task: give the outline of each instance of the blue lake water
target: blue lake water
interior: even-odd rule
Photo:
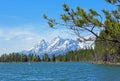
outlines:
[[[0,81],[120,81],[120,66],[116,65],[99,65],[87,63],[75,62],[61,62],[55,63],[49,62],[51,63],[46,62],[43,62],[39,63],[0,63]]]

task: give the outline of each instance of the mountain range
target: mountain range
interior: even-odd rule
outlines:
[[[30,49],[28,50],[24,50],[20,53],[29,54],[34,54],[42,56],[46,53],[50,56],[53,54],[57,55],[62,54],[64,54],[70,51],[79,50],[80,49],[84,49],[90,47],[94,47],[94,41],[84,42],[78,42],[77,40],[69,39],[62,38],[58,36],[59,37],[55,37],[51,42],[44,41],[46,40],[41,40],[40,42]]]

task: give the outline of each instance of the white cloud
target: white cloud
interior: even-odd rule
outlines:
[[[15,38],[24,39],[28,38],[29,36],[29,38],[34,35],[34,31],[31,31],[33,27],[32,25],[22,25],[24,26],[13,27],[9,28],[11,27],[0,27],[0,39],[5,40],[14,40]]]
[[[13,28],[15,27],[10,28],[6,27],[7,28],[1,27],[0,28],[0,39],[2,39],[2,41],[0,41],[0,48],[5,49],[8,51],[2,50],[1,49],[0,53],[9,52],[19,51],[28,49],[32,47],[40,41],[40,40],[45,39],[45,40],[50,42],[54,37],[59,36],[65,38],[70,38],[74,37],[69,33],[68,34],[69,30],[63,29],[51,29],[45,25],[43,24],[35,26],[30,24],[29,25],[25,25],[17,27]]]
[[[24,39],[27,41],[31,41],[35,38],[31,37],[28,37]]]
[[[13,19],[21,19],[21,17],[14,15],[12,15],[0,14],[0,17],[8,18]]]
[[[4,30],[0,31],[0,38],[4,39],[5,40],[14,40],[14,38],[19,38],[20,41],[20,39],[25,41],[30,40],[39,40],[37,39],[41,40],[44,39],[50,41],[48,40],[52,40],[54,37],[58,36],[66,38],[70,38],[68,37],[72,38],[72,34],[67,32],[69,31],[65,29],[60,29],[62,30],[58,29],[50,30],[51,31],[43,30],[36,30],[36,33],[33,29],[33,31],[25,29],[26,30],[18,29],[10,29],[8,30]],[[38,32],[39,31],[41,32]]]
[[[74,37],[71,32],[70,34],[71,31],[67,29],[55,29],[55,30],[50,32],[46,34],[47,38],[47,40],[50,39],[50,40],[54,38],[55,37],[59,36],[65,38],[75,39],[76,38],[75,34]]]
[[[0,32],[0,37],[4,36],[3,35],[3,32],[1,30]]]
[[[13,31],[6,31],[4,30],[0,32],[0,38],[2,38],[4,40],[11,40],[15,38],[15,37],[19,37],[17,38],[21,37],[25,37],[32,36],[32,33],[27,31],[20,30],[16,31],[12,30]]]

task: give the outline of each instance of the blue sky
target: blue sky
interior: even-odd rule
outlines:
[[[0,54],[5,53],[21,51],[22,50],[31,48],[35,44],[41,40],[44,39],[48,41],[52,40],[55,37],[59,35],[60,36],[64,38],[70,38],[74,39],[77,37],[73,35],[72,35],[70,31],[62,27],[57,27],[57,29],[53,29],[49,28],[49,27],[46,20],[44,20],[42,16],[43,16],[44,13],[48,15],[49,17],[53,17],[59,21],[61,12],[62,13],[64,13],[62,9],[62,4],[64,3],[68,4],[69,7],[74,8],[77,6],[81,6],[80,7],[85,9],[86,10],[90,8],[92,8],[96,10],[101,13],[100,10],[105,9],[110,9],[114,8],[112,7],[107,3],[106,4],[104,0],[0,0]]]

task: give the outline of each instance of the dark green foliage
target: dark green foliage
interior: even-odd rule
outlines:
[[[45,13],[43,16],[44,19],[47,19],[47,15]]]
[[[113,4],[120,3],[120,0],[105,0],[105,1],[110,3]]]
[[[29,55],[16,53],[11,53],[9,54],[5,54],[1,55],[0,60],[0,62],[37,62],[41,61],[39,56],[31,54]]]
[[[71,51],[65,54],[61,54],[57,56],[56,57],[54,53],[50,58],[48,55],[49,54],[44,54],[42,61],[45,62],[62,62],[60,61],[65,62],[76,62],[80,61],[78,62],[83,61],[94,61],[95,59],[94,60],[95,56],[94,51],[93,49],[79,49],[81,50]]]
[[[54,62],[56,61],[56,58],[54,53],[51,58],[51,61]]]
[[[44,54],[42,61],[47,62],[51,61],[50,60],[49,56],[47,55],[49,54]]]
[[[99,14],[99,13],[92,9],[88,9],[88,11],[86,11],[78,6],[77,5],[76,9],[70,8],[66,5],[68,4],[63,4],[63,9],[65,13],[64,13],[60,16],[62,17],[61,19],[65,22],[61,24],[55,21],[50,23],[54,24],[52,26],[59,24],[60,25],[66,26],[70,29],[74,31],[74,32],[79,38],[85,40],[83,41],[88,41],[88,39],[87,39],[83,36],[82,35],[83,32],[87,32],[93,34],[95,37],[96,35],[95,44],[95,57],[96,61],[113,62],[120,62],[120,0],[104,0],[108,3],[115,8],[112,10],[108,10],[104,9],[100,11],[104,14]],[[100,35],[97,34],[96,31],[93,30],[96,28],[102,30],[101,32],[100,30]],[[64,55],[64,59],[65,61],[73,59],[73,57],[72,57],[66,58]],[[54,20],[53,18],[45,18],[49,21]],[[79,60],[78,56],[75,56],[76,60]],[[61,54],[58,59],[61,60],[61,56],[62,58]],[[83,57],[85,54],[80,57]],[[68,53],[67,55],[69,55]],[[63,58],[62,59],[63,61]]]
[[[63,4],[63,9],[65,13],[61,14],[61,19],[65,22],[63,23],[59,23],[53,20],[56,20],[52,18],[48,18],[48,17],[44,15],[44,17],[47,21],[48,19],[48,25],[49,23],[50,27],[52,27],[58,24],[61,25],[65,26],[70,27],[71,31],[72,29],[78,37],[85,39],[85,37],[81,34],[84,30],[85,32],[87,31],[92,34],[96,36],[96,38],[98,38],[103,41],[104,40],[113,42],[117,43],[116,42],[120,43],[120,39],[117,36],[120,31],[120,0],[104,0],[107,2],[115,6],[116,8],[113,10],[106,10],[104,9],[100,11],[104,13],[104,15],[99,14],[99,13],[92,9],[87,9],[90,11],[86,11],[78,6],[77,5],[76,9],[70,8],[66,5],[68,4]],[[108,36],[108,38],[99,36],[94,30],[95,28],[99,28],[97,27],[104,29],[106,34],[107,35],[111,35],[110,39]]]
[[[65,4],[63,4],[63,7],[64,11],[68,12],[69,11],[69,7]]]
[[[69,20],[69,16],[68,18],[65,14],[62,14],[61,17],[62,21],[63,19],[65,23],[66,22]]]
[[[28,57],[28,62],[37,62],[41,61],[39,56],[38,55],[30,54],[26,57]]]
[[[75,62],[81,61],[79,62],[84,61],[88,61],[86,62],[90,61],[94,61],[94,56],[95,58],[94,51],[93,49],[80,49],[82,50],[71,51],[66,54],[62,55],[58,55],[56,58],[56,61],[60,62],[58,61],[69,62],[74,62],[77,61]]]
[[[109,41],[105,40],[103,41],[95,41],[95,47],[94,51],[95,49],[96,59],[97,61],[110,62],[120,62],[119,57],[120,59],[120,43]],[[116,37],[119,39],[120,39],[120,32],[116,35],[118,36],[115,36],[110,33],[106,34],[105,32],[107,31],[104,30],[102,31],[101,31],[100,35],[101,37],[105,37],[110,39],[114,39],[115,41]],[[96,39],[99,40],[99,39],[100,38]]]
[[[77,61],[75,62],[80,61],[93,61],[95,56],[94,54],[94,50],[92,49],[80,49],[82,50],[71,51],[65,54],[56,56],[55,55],[54,53],[50,58],[48,55],[49,54],[44,54],[41,60],[40,57],[38,55],[30,54],[29,55],[16,53],[11,53],[7,55],[8,54],[3,54],[0,58],[0,62],[62,62],[60,61],[67,62],[72,62]]]

